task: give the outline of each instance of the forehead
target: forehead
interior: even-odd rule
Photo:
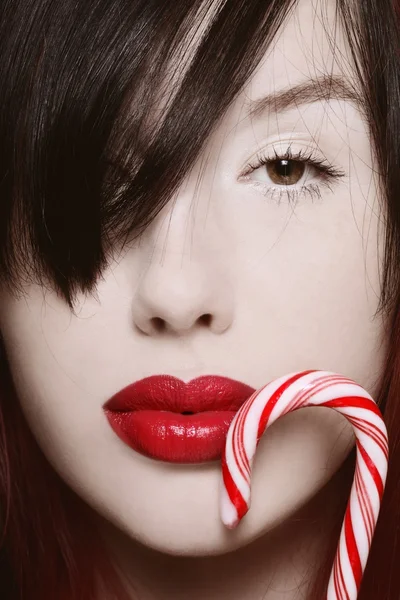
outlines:
[[[337,0],[296,0],[287,14],[272,43],[256,70],[250,78],[244,90],[246,98],[252,100],[281,89],[289,88],[310,79],[317,79],[323,75],[336,76],[347,75],[349,79],[354,79],[351,68],[352,60],[337,8]],[[169,65],[166,69],[167,78],[166,84],[155,103],[158,108],[168,105],[178,90],[180,82],[190,66],[199,45],[216,15],[221,7],[221,0],[217,0],[210,2],[200,3],[197,16],[182,38],[178,46],[171,55]]]
[[[351,66],[352,62],[344,31],[340,19],[335,0],[299,0],[278,32],[274,41],[264,57],[254,75],[249,81],[245,91],[248,98],[253,100],[267,94],[271,94],[277,90],[293,87],[307,80],[316,80],[326,75],[336,77],[344,77],[355,84]]]
[[[311,92],[315,97],[319,95],[321,100],[336,97],[355,101],[357,105],[363,104],[356,76],[352,67],[353,61],[338,9],[337,0],[287,0],[288,10],[274,38],[259,65],[251,75],[222,121],[241,121],[247,116],[254,117],[253,111],[257,100],[267,98],[274,100],[273,96],[282,90],[298,92],[297,86],[312,84],[315,90]],[[144,129],[148,132],[161,126],[164,120],[164,116],[173,103],[183,80],[195,57],[198,49],[212,22],[217,16],[222,4],[221,0],[212,0],[199,3],[196,14],[177,45],[172,51],[165,67],[163,84],[153,87],[153,97],[146,116]],[[337,81],[336,89],[330,90],[330,78]],[[262,111],[264,115],[268,112],[274,112],[273,108]],[[324,86],[320,85],[325,76]],[[358,89],[353,93],[349,88]],[[343,83],[346,89],[342,91]]]

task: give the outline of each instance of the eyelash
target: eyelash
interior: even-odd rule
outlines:
[[[306,167],[311,167],[316,170],[321,181],[319,184],[312,183],[308,185],[302,185],[299,189],[288,185],[275,186],[261,182],[252,181],[252,184],[261,189],[262,193],[266,196],[273,196],[273,199],[279,204],[283,197],[291,204],[296,204],[300,198],[309,195],[312,199],[317,198],[321,198],[321,187],[324,186],[331,190],[331,184],[336,181],[345,176],[345,172],[329,163],[328,161],[317,157],[312,151],[307,152],[303,150],[293,154],[289,146],[285,154],[280,154],[274,149],[274,157],[268,156],[262,153],[257,155],[254,162],[248,164],[241,177],[248,180],[248,176],[257,169],[268,164],[283,160],[289,160],[304,163]],[[274,197],[278,193],[278,198]]]

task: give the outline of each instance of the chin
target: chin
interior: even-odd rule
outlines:
[[[130,515],[125,512],[118,515],[108,514],[106,520],[100,516],[103,529],[120,543],[123,538],[126,544],[136,543],[140,547],[176,557],[200,557],[224,555],[244,547],[266,534],[278,526],[287,515],[283,515],[276,512],[268,514],[264,511],[251,511],[245,516],[236,529],[230,530],[225,527],[220,519],[218,511],[206,511],[199,506],[189,510],[176,510],[172,508],[164,513],[150,514],[144,515],[138,520],[137,515]]]

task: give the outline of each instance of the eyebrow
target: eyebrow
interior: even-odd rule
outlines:
[[[266,112],[270,112],[279,113],[296,107],[302,104],[308,104],[320,101],[328,101],[332,99],[341,100],[345,100],[353,102],[360,108],[364,108],[364,103],[361,96],[350,83],[341,77],[337,76],[322,75],[314,79],[309,79],[296,85],[293,87],[284,89],[249,103],[248,117],[255,118],[259,117]]]

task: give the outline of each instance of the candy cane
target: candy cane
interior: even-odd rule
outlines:
[[[232,530],[248,511],[250,505],[251,471],[255,451],[262,434],[277,419],[290,412],[306,407],[317,406],[331,408],[345,416],[352,425],[356,439],[357,458],[354,478],[341,532],[339,543],[327,591],[327,600],[356,600],[367,560],[379,512],[386,480],[388,461],[388,441],[386,428],[379,410],[372,398],[363,388],[350,379],[334,373],[314,370],[290,374],[273,381],[254,393],[242,406],[235,416],[229,428],[222,460],[222,480],[220,506],[222,522]]]

